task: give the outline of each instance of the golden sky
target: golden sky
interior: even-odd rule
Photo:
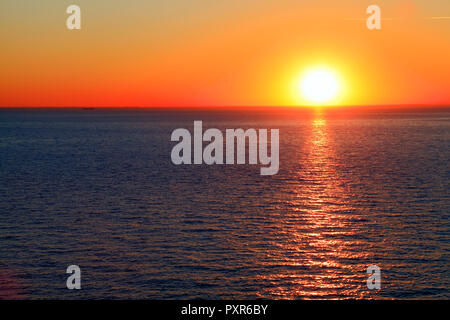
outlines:
[[[329,68],[339,76],[340,94],[330,103],[340,105],[414,104],[437,105],[450,104],[450,0],[380,0],[376,1],[344,0],[337,1],[325,0],[306,1],[298,0],[177,0],[159,1],[137,0],[39,0],[1,0],[0,5],[0,39],[1,43],[0,106],[287,106],[309,104],[299,95],[297,85],[304,72],[317,66]],[[66,7],[75,3],[81,7],[82,30],[67,30],[66,25]],[[382,30],[371,30],[366,27],[366,7],[375,3],[381,8]]]

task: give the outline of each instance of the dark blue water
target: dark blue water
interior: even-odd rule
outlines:
[[[256,110],[215,111],[163,110],[12,110],[2,109],[0,113],[0,297],[36,299],[107,298],[144,299],[225,298],[449,298],[450,207],[449,186],[450,109],[431,112],[346,111]],[[192,165],[176,166],[171,163],[171,132],[178,127],[192,129],[194,120],[202,120],[205,128],[280,128],[280,172],[273,176],[260,176],[260,166],[238,165]],[[66,290],[66,267],[73,264],[79,265],[82,271],[82,290]],[[373,264],[382,268],[381,290],[368,291],[366,268]]]

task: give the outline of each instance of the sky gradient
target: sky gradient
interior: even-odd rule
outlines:
[[[344,87],[334,104],[343,105],[415,104],[434,105],[450,105],[450,2],[446,0],[379,0],[375,1],[343,0],[338,1],[326,0],[307,1],[295,0],[229,0],[225,1],[193,0],[148,1],[142,0],[66,0],[1,0],[0,5],[0,39],[1,43],[0,106],[292,106],[305,104],[296,92],[295,85],[303,71],[314,66],[327,66],[337,71]],[[65,25],[67,7],[70,3],[80,5],[82,12],[82,29],[69,31]],[[372,4],[380,5],[382,15],[382,30],[372,32],[366,28],[366,8]]]

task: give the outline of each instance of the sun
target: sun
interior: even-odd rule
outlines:
[[[322,105],[333,104],[339,93],[340,87],[338,77],[335,72],[327,68],[321,67],[317,67],[305,72],[300,78],[297,89],[298,93],[302,100],[309,104],[316,105]]]

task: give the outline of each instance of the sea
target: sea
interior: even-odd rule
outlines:
[[[152,108],[0,108],[0,298],[12,299],[450,299],[450,293],[450,147],[450,108],[358,108],[306,109],[305,108]],[[205,129],[279,129],[279,173],[269,176],[260,175],[261,165],[240,164],[232,165],[174,165],[171,160],[171,134],[177,127],[192,131],[195,120],[201,120]],[[69,290],[67,267],[77,265],[81,271],[81,290]],[[380,289],[368,288],[371,266],[379,268]]]

